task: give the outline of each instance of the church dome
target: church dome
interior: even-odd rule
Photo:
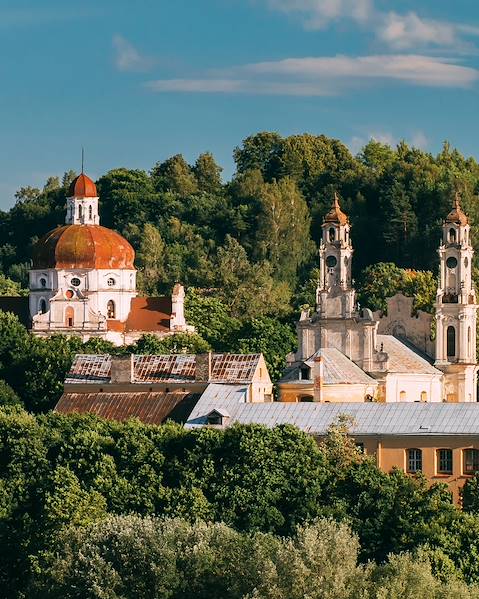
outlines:
[[[88,176],[82,173],[74,179],[71,183],[69,189],[67,197],[77,197],[82,198],[97,197],[97,191],[95,183]]]
[[[466,215],[462,210],[460,203],[460,198],[458,193],[456,193],[454,201],[453,208],[446,218],[446,223],[451,223],[461,225],[467,225],[469,221],[468,217]]]
[[[117,232],[98,225],[89,225],[71,224],[58,227],[51,231],[38,241],[33,250],[33,267],[37,269],[46,269],[50,268],[63,269],[134,269],[135,252],[130,243]]]

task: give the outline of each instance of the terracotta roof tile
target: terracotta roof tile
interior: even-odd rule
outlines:
[[[127,331],[162,331],[166,332],[170,330],[170,323],[172,311],[171,297],[137,297],[132,299],[130,311],[125,327]]]

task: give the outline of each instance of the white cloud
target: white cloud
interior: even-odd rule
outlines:
[[[163,79],[147,82],[146,86],[151,90],[157,92],[237,93],[310,96],[322,96],[337,95],[350,89],[387,81],[392,81],[423,86],[444,87],[468,87],[479,78],[479,71],[452,62],[446,59],[417,55],[371,55],[373,56],[351,57],[346,56],[290,58],[278,61],[262,62],[211,71],[202,77],[188,78]]]
[[[417,131],[412,135],[411,140],[411,144],[412,146],[423,150],[426,149],[429,144],[429,141],[426,135],[421,131]]]
[[[155,62],[153,58],[143,55],[126,39],[120,35],[115,35],[113,38],[113,47],[115,51],[115,64],[119,71],[148,71],[154,66]]]
[[[383,26],[377,30],[377,34],[380,39],[396,49],[403,49],[413,47],[419,45],[429,45],[452,46],[458,43],[457,32],[457,27],[451,23],[421,19],[416,13],[412,12],[405,15],[400,15],[394,12],[391,12],[384,16]]]
[[[369,141],[373,140],[390,146],[394,148],[398,145],[400,139],[388,131],[377,130],[369,132],[367,135],[361,136],[353,136],[347,144],[353,154],[357,154]],[[423,131],[418,130],[414,132],[410,136],[406,136],[405,140],[410,146],[424,150],[429,145],[429,140]]]
[[[372,0],[265,0],[270,8],[291,15],[299,15],[306,29],[323,29],[331,23],[340,20],[349,20],[355,22],[368,31],[373,31],[376,37],[391,48],[400,49],[431,46],[452,48],[463,51],[467,46],[463,36],[479,36],[479,27],[467,24],[427,19],[420,17],[417,13],[412,11],[405,14],[399,14],[393,11],[385,12],[376,9]]]
[[[317,29],[323,28],[333,21],[344,18],[348,18],[360,23],[365,22],[369,19],[373,10],[372,0],[267,0],[269,6],[273,9],[288,14],[298,13],[303,19],[306,26],[310,28]]]

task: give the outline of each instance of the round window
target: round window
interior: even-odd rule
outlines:
[[[337,262],[337,260],[335,256],[328,256],[326,259],[326,264],[328,268],[332,268],[336,266]]]
[[[73,298],[74,294],[74,292],[70,289],[65,292],[65,296],[69,299]]]
[[[114,286],[115,284],[115,279],[110,277],[110,278],[107,279],[107,285],[110,286]]]
[[[80,286],[81,282],[79,278],[75,277],[71,279],[71,285],[76,287]]]
[[[453,269],[456,268],[457,264],[457,259],[454,257],[452,256],[448,258],[447,257],[446,264],[449,269]]]

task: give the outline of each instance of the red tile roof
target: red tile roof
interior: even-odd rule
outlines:
[[[166,332],[170,330],[170,323],[172,311],[171,297],[136,297],[131,300],[130,312],[125,327],[127,331],[162,331]]]
[[[196,369],[195,355],[186,354],[178,354],[176,355],[135,355],[133,359],[134,367],[133,381],[139,383],[186,383],[195,381]],[[261,354],[213,354],[210,382],[239,383],[250,382],[256,370]],[[67,383],[110,383],[111,355],[99,355],[77,354],[65,381]]]
[[[96,393],[64,393],[55,407],[55,411],[62,414],[83,413],[90,413],[108,419],[122,421],[135,417],[147,424],[160,424],[167,419],[172,419],[180,422],[184,422],[199,398],[199,394],[191,394],[187,392],[137,392],[111,393],[100,392]]]

